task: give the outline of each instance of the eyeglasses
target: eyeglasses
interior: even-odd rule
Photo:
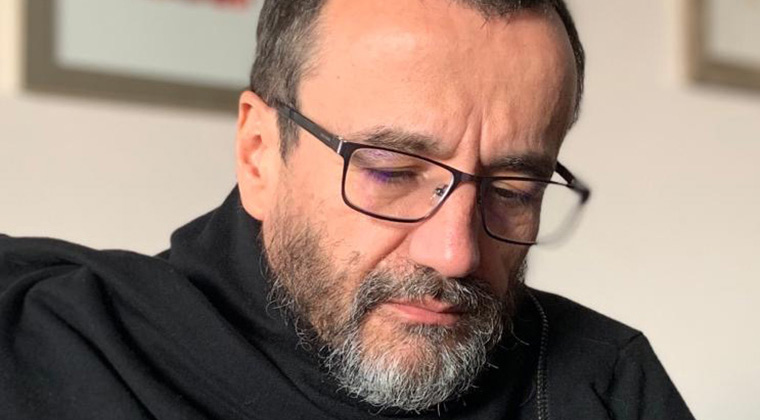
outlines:
[[[577,221],[581,209],[590,197],[590,190],[566,168],[557,161],[555,172],[566,182],[557,182],[547,179],[517,176],[481,176],[469,174],[422,156],[388,148],[346,141],[323,128],[290,106],[276,103],[275,108],[282,115],[315,137],[343,158],[342,196],[346,205],[363,214],[383,220],[405,223],[416,223],[431,217],[461,183],[474,182],[478,187],[477,202],[485,231],[494,239],[514,244],[527,246],[555,241],[563,236]]]

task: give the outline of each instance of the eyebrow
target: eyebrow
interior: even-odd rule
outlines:
[[[351,135],[345,139],[349,141],[380,147],[383,147],[409,153],[425,155],[435,155],[440,152],[440,142],[432,136],[396,129],[385,127],[375,127]]]
[[[545,179],[551,178],[555,170],[555,163],[553,159],[544,155],[536,153],[529,153],[522,155],[512,155],[499,158],[491,162],[487,166],[488,172],[495,172],[504,171],[520,173],[531,177]]]

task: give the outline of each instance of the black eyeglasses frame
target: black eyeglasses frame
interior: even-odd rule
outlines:
[[[490,237],[503,242],[524,246],[531,246],[539,243],[535,241],[529,242],[516,240],[502,237],[495,234],[488,228],[481,200],[486,185],[483,181],[503,180],[508,181],[526,181],[557,185],[569,188],[580,195],[579,207],[583,206],[589,200],[591,193],[590,188],[557,160],[555,171],[566,183],[558,182],[546,179],[518,176],[481,176],[467,173],[437,161],[411,153],[384,147],[346,141],[341,137],[332,133],[302,114],[291,106],[278,103],[273,106],[278,113],[302,128],[343,158],[344,162],[341,187],[341,192],[344,203],[354,210],[371,217],[386,221],[402,223],[417,223],[429,218],[437,211],[460,184],[473,181],[478,187],[477,204],[480,211],[483,228]],[[403,219],[385,216],[373,213],[356,206],[346,196],[345,182],[351,156],[355,151],[364,148],[383,150],[420,159],[448,170],[453,175],[451,184],[439,201],[428,213],[421,217],[412,219]]]

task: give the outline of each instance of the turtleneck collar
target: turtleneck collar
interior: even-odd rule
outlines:
[[[259,239],[261,224],[246,213],[240,202],[239,192],[236,187],[220,207],[179,229],[172,235],[171,248],[163,257],[199,290],[225,326],[225,333],[202,331],[196,333],[218,342],[218,354],[200,354],[200,357],[230,357],[229,363],[240,365],[240,371],[228,377],[225,386],[244,399],[240,403],[246,411],[255,406],[256,418],[318,419],[447,418],[532,418],[533,402],[531,398],[541,323],[531,305],[521,302],[515,317],[513,334],[508,334],[491,355],[490,364],[473,390],[456,401],[445,403],[436,411],[425,413],[381,412],[344,393],[321,369],[314,353],[301,345],[292,325],[288,324],[280,310],[268,304],[269,281],[266,275],[266,263]],[[225,345],[235,347],[232,352]]]

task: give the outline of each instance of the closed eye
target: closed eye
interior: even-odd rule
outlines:
[[[493,187],[491,190],[498,198],[504,201],[515,203],[526,204],[531,202],[535,196],[534,194],[527,193],[509,189]]]
[[[407,183],[415,181],[420,177],[418,171],[399,169],[369,168],[363,168],[362,170],[365,174],[368,177],[374,181],[381,183],[390,184]]]

